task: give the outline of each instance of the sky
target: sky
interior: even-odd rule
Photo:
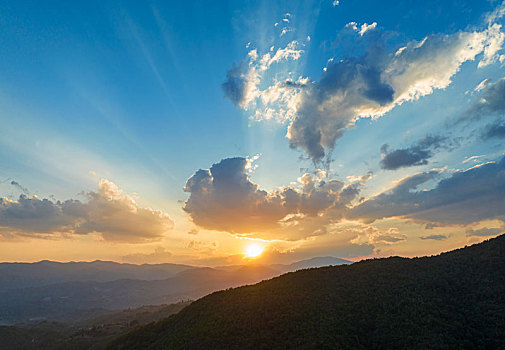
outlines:
[[[109,260],[132,263],[186,263],[211,266],[251,262],[286,263],[318,256],[332,256],[355,260],[396,255],[412,257],[430,255],[476,243],[505,232],[505,3],[497,0],[461,1],[373,1],[369,0],[169,2],[163,1],[93,1],[0,2],[0,228],[0,261],[35,261],[43,260],[74,261]],[[248,251],[263,252],[256,260],[248,256]]]

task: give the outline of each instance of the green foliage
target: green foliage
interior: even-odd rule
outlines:
[[[214,293],[191,304],[179,313],[159,322],[145,326],[118,339],[109,345],[109,349],[344,349],[505,349],[505,235],[480,244],[432,257],[409,259],[397,257],[364,261],[350,265],[301,270],[253,285]]]
[[[48,350],[100,350],[105,348],[110,341],[118,336],[134,329],[139,326],[159,320],[178,312],[191,302],[187,301],[169,305],[145,306],[135,309],[130,309],[104,315],[75,324],[68,324],[51,321],[43,321],[39,323],[15,326],[0,326],[0,350],[37,350],[41,349]]]

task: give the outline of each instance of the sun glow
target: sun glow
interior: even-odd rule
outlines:
[[[255,258],[259,256],[263,253],[264,247],[261,246],[257,244],[252,244],[248,246],[247,245],[245,252],[245,257],[248,258]]]

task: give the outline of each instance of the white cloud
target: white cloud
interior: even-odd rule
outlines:
[[[376,28],[377,24],[378,23],[374,22],[373,23],[369,25],[366,23],[362,24],[359,32],[360,36],[362,36],[368,31],[372,30]]]

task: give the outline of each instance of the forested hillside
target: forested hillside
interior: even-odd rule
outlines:
[[[364,261],[350,265],[318,268],[298,271],[256,284],[214,293],[193,303],[177,314],[157,323],[146,326],[119,339],[110,345],[110,349],[371,349],[505,349],[505,235],[486,242],[432,257],[410,259],[397,257]]]

